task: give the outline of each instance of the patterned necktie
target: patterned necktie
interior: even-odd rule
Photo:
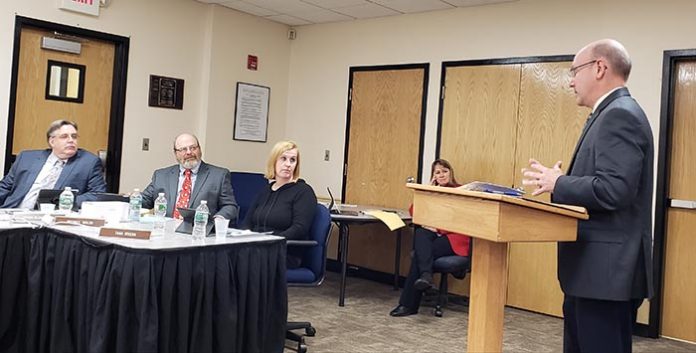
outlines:
[[[191,169],[184,169],[184,180],[176,204],[175,209],[173,212],[173,217],[181,219],[182,218],[177,208],[185,208],[188,206],[191,193],[192,182],[191,177]]]
[[[56,160],[54,165],[46,176],[42,181],[42,188],[49,189],[53,189],[62,171],[64,164],[64,162],[60,160]]]

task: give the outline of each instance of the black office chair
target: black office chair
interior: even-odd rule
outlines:
[[[332,226],[329,211],[325,206],[317,203],[314,219],[309,234],[309,240],[291,240],[287,241],[288,254],[292,254],[301,258],[301,263],[300,267],[287,270],[287,286],[310,287],[318,286],[323,282],[325,275],[327,250]],[[308,351],[304,341],[304,336],[308,336],[312,337],[317,332],[310,322],[287,322],[286,338],[298,343],[297,351],[303,353]],[[305,335],[298,334],[291,331],[305,329]]]
[[[466,274],[470,272],[471,268],[471,262],[473,243],[473,238],[470,238],[469,248],[469,252],[468,256],[461,256],[457,255],[445,256],[436,259],[433,263],[433,273],[440,273],[440,280],[439,291],[436,306],[433,312],[435,316],[440,317],[443,315],[442,308],[447,305],[448,299],[448,280],[449,274],[458,279],[462,279],[466,277]]]

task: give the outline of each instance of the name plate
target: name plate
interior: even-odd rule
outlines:
[[[146,240],[150,239],[151,231],[147,230],[126,229],[122,228],[118,228],[102,227],[99,234],[100,236],[113,237],[125,238],[136,239],[142,239]]]
[[[100,227],[105,225],[105,219],[95,218],[74,217],[68,216],[55,216],[55,222],[62,222],[79,224],[83,225],[96,227]]]

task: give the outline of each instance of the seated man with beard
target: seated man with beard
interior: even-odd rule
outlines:
[[[191,134],[184,133],[175,138],[173,149],[178,164],[168,167],[156,170],[153,174],[151,183],[146,187],[142,194],[143,199],[142,206],[146,208],[152,208],[159,193],[163,192],[167,200],[167,217],[181,218],[177,208],[195,208],[199,206],[201,200],[206,200],[211,216],[228,218],[233,224],[237,217],[239,209],[234,196],[231,184],[231,178],[229,170],[202,162],[202,152],[197,137]]]

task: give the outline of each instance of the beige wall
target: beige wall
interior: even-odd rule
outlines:
[[[426,141],[423,162],[427,166],[434,157],[441,61],[572,54],[589,41],[604,37],[615,37],[626,45],[634,60],[634,71],[628,87],[645,108],[656,132],[659,118],[662,60],[662,50],[696,48],[696,24],[690,16],[696,12],[696,2],[671,0],[657,1],[603,0],[522,0],[512,3],[359,21],[298,27],[297,40],[286,40],[286,26],[213,5],[207,5],[188,0],[113,0],[97,19],[56,9],[57,0],[14,0],[0,2],[0,98],[0,147],[5,145],[15,14],[130,37],[130,46],[121,191],[146,186],[152,169],[172,163],[171,140],[179,132],[192,131],[201,137],[207,161],[236,170],[261,171],[271,144],[279,139],[292,138],[300,144],[303,156],[302,174],[321,196],[327,196],[324,188],[341,189],[349,67],[430,62],[430,81],[427,105]],[[271,99],[268,144],[231,140],[234,109],[235,85],[237,80],[271,86]],[[186,79],[184,110],[147,108],[147,86],[150,73]],[[252,72],[245,69],[247,54],[259,55],[259,71]],[[145,153],[139,149],[142,137],[150,137],[151,150]],[[323,161],[324,149],[331,150],[331,162]]]
[[[441,62],[445,61],[572,54],[589,41],[606,37],[613,37],[623,42],[633,57],[634,69],[629,84],[632,93],[645,109],[651,121],[656,139],[659,118],[662,60],[663,50],[696,48],[696,22],[692,18],[696,10],[696,2],[691,1],[571,0],[522,0],[512,3],[352,22],[299,27],[296,40],[292,42],[288,103],[287,134],[298,141],[309,158],[303,158],[303,173],[320,196],[327,186],[339,191],[341,186],[349,67],[430,62],[430,82],[427,108],[426,143],[423,160],[425,167],[434,159],[436,135]],[[323,162],[323,149],[331,149],[332,161]],[[428,179],[429,169],[424,168],[424,180]]]
[[[121,186],[122,192],[147,185],[153,169],[174,163],[171,145],[173,137],[180,132],[188,131],[198,134],[205,149],[205,160],[237,170],[261,170],[268,148],[266,144],[232,142],[232,126],[234,106],[235,84],[238,80],[271,86],[272,92],[268,140],[282,137],[285,126],[285,109],[289,54],[289,43],[286,37],[288,27],[218,6],[202,4],[191,0],[112,0],[108,8],[103,8],[99,17],[77,14],[57,9],[58,0],[13,0],[0,2],[0,103],[0,147],[5,148],[7,132],[7,117],[14,37],[15,14],[28,17],[129,37],[130,45],[125,117]],[[177,110],[147,107],[148,80],[151,73],[185,79],[184,110]],[[260,70],[254,73],[246,70],[246,54],[259,54]],[[140,151],[142,137],[150,137],[150,151]],[[0,163],[4,163],[4,152],[0,157]]]
[[[268,154],[273,143],[285,137],[285,122],[289,68],[290,42],[287,38],[287,26],[264,20],[250,15],[238,14],[232,22],[229,15],[235,11],[216,6],[212,29],[212,54],[210,60],[211,77],[209,81],[207,114],[201,114],[207,117],[205,129],[206,141],[206,160],[224,166],[233,171],[246,171],[263,172]],[[232,140],[237,82],[245,82],[271,87],[267,143]],[[247,55],[256,55],[259,59],[257,71],[246,70]]]

